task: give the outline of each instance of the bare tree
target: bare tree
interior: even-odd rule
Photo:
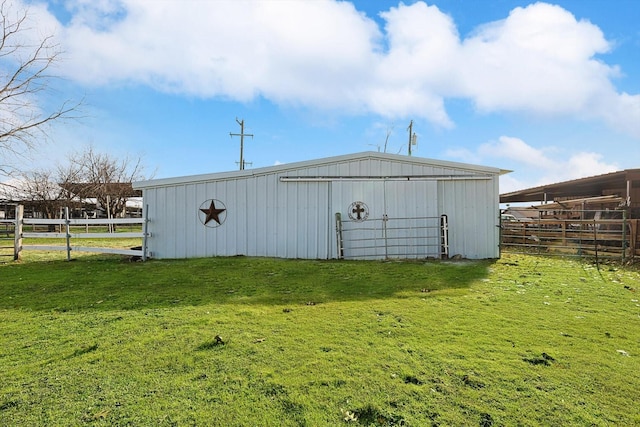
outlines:
[[[119,159],[107,154],[98,152],[90,146],[80,152],[69,155],[66,163],[57,166],[55,170],[44,169],[24,172],[16,172],[10,182],[0,183],[0,196],[10,200],[17,201],[29,206],[30,209],[49,219],[59,217],[64,207],[79,209],[85,208],[89,205],[98,205],[113,216],[124,216],[126,209],[126,203],[129,198],[141,195],[132,188],[132,181],[145,179],[141,158],[134,159],[127,157]]]
[[[52,35],[41,37],[35,43],[29,41],[32,29],[28,27],[29,9],[16,11],[10,1],[4,0],[0,3],[0,172],[8,174],[15,169],[11,167],[12,160],[23,157],[43,139],[47,137],[46,126],[59,119],[67,117],[78,108],[79,104],[64,100],[51,110],[42,109],[44,103],[42,97],[48,93],[50,81],[55,77],[48,73],[54,63],[59,61],[61,52]]]
[[[386,153],[387,151],[387,150],[389,139],[392,133],[395,126],[393,124],[388,127],[387,126],[386,136],[384,144],[384,151],[382,152]]]
[[[113,216],[124,216],[126,209],[126,202],[128,198],[138,195],[132,188],[132,181],[147,179],[143,174],[144,169],[141,157],[135,158],[129,157],[117,158],[105,153],[100,153],[90,146],[84,150],[69,157],[70,163],[66,172],[66,182],[62,185],[76,196],[84,199],[93,198]]]
[[[28,204],[30,208],[42,214],[44,218],[50,219],[59,217],[62,208],[69,205],[72,197],[71,194],[58,184],[59,179],[53,171],[45,170],[35,170],[37,171],[23,172],[17,174],[10,184],[4,182],[5,197],[17,201]]]

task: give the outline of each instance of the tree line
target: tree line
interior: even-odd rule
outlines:
[[[59,216],[63,207],[75,204],[82,204],[88,200],[92,200],[112,217],[123,216],[126,212],[126,201],[134,195],[131,182],[145,179],[140,158],[117,158],[108,154],[99,152],[90,146],[79,152],[70,154],[65,163],[59,164],[53,168],[14,172],[12,181],[3,185],[4,198],[9,200],[27,202],[41,213],[44,218],[55,218]]]

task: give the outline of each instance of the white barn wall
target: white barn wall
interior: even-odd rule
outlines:
[[[388,202],[398,206],[411,206],[411,214],[429,211],[430,204],[437,203],[437,214],[447,214],[449,219],[450,254],[458,253],[469,258],[494,258],[498,256],[498,169],[380,153],[362,153],[320,160],[245,171],[156,180],[135,183],[135,187],[143,190],[145,206],[148,206],[149,230],[152,234],[148,241],[149,249],[155,258],[177,258],[242,255],[317,259],[337,258],[334,215],[339,210],[346,219],[348,205],[356,200],[375,205],[385,203],[383,196],[372,190],[385,182],[378,177],[412,176],[437,182],[437,191],[423,190],[417,195],[407,188],[407,194],[387,195]],[[217,228],[205,227],[198,218],[199,206],[208,199],[222,200],[226,207],[226,221]],[[282,182],[282,177],[311,177],[308,181]],[[454,180],[461,175],[480,179]],[[399,184],[388,187],[397,189],[403,187]],[[350,186],[341,185],[341,182],[352,182]],[[340,194],[348,187],[350,194]],[[312,180],[323,176],[327,180]],[[422,189],[430,186],[411,186]]]
[[[329,245],[328,182],[284,184],[278,181],[277,176],[270,175],[238,179],[161,187],[145,190],[145,202],[149,207],[148,215],[150,219],[149,229],[152,235],[149,240],[152,256],[160,258],[178,258],[239,255],[313,258],[329,258]],[[223,201],[226,207],[226,220],[223,225],[215,228],[204,227],[198,218],[198,211],[202,202],[212,198]],[[299,204],[306,208],[295,210],[286,208]]]
[[[489,180],[451,181],[440,181],[438,198],[441,212],[447,214],[449,225],[449,251],[450,255],[460,254],[467,258],[477,259],[490,258],[497,258],[499,254],[499,231],[498,226],[499,210],[495,207],[499,206],[497,188],[498,176]]]

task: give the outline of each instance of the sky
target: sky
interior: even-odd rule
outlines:
[[[41,108],[66,100],[82,100],[80,118],[57,123],[48,131],[49,137],[25,167],[48,167],[88,145],[117,157],[141,157],[147,174],[159,178],[239,170],[240,144],[238,119],[245,122],[244,158],[248,169],[367,151],[408,154],[409,123],[418,137],[413,156],[490,166],[514,171],[501,177],[500,193],[640,166],[640,0],[563,0],[543,2],[513,0],[353,1],[313,0],[12,0],[13,8],[29,7],[31,37],[54,36],[64,54],[51,73],[57,75]]]

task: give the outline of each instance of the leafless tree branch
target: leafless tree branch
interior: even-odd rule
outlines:
[[[40,212],[41,212],[44,218],[53,218],[57,217],[63,207],[68,205],[72,196],[63,188],[57,184],[57,178],[53,172],[48,170],[36,170],[34,171],[16,173],[15,176],[14,184],[5,186],[5,197],[18,201],[28,202]]]
[[[95,198],[101,206],[108,207],[113,216],[124,215],[126,208],[126,200],[131,197],[132,189],[131,182],[146,179],[141,157],[133,158],[129,156],[119,159],[108,154],[97,152],[94,147],[90,146],[83,151],[70,156],[69,177],[70,183],[81,184],[82,192],[75,195],[84,198]]]
[[[82,206],[88,199],[107,210],[115,217],[124,215],[126,211],[126,203],[133,193],[131,182],[144,179],[142,159],[130,157],[117,158],[105,153],[97,152],[91,145],[83,150],[69,155],[66,163],[57,166],[55,170],[40,170],[16,173],[12,184],[0,185],[0,193],[10,200],[30,202],[47,218],[53,218],[61,212],[61,208],[67,206]]]
[[[27,27],[28,10],[15,11],[10,1],[4,0],[0,3],[0,163],[0,172],[8,173],[11,169],[11,158],[23,156],[47,138],[46,125],[61,119],[71,117],[72,113],[78,109],[80,103],[74,103],[69,100],[63,101],[52,109],[44,109],[43,97],[48,92],[50,81],[56,77],[48,74],[52,66],[60,60],[61,49],[52,36],[45,36],[33,45],[28,44],[26,36],[31,29]]]

